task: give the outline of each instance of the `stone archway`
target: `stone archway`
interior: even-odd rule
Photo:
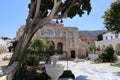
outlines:
[[[62,54],[63,52],[63,43],[59,42],[58,44],[57,42],[57,46],[58,54]]]
[[[120,43],[118,43],[115,48],[115,51],[117,55],[120,55]]]

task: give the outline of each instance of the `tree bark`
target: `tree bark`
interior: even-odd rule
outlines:
[[[32,36],[34,35],[29,33],[32,31],[29,30],[25,32],[24,32],[22,36],[20,38],[15,49],[15,50],[9,63],[9,65],[13,63],[14,61],[18,61],[19,62],[22,56],[24,50],[27,46],[30,41]],[[26,28],[26,27],[25,26],[25,28]]]
[[[37,33],[37,30],[41,28],[52,19],[48,18],[50,19],[47,18],[45,19],[43,19],[40,24],[35,26],[31,24],[32,25],[26,25],[23,33],[18,42],[14,52],[10,61],[8,65],[10,65],[14,62],[16,61],[21,62],[21,61],[24,51],[28,46],[28,45],[35,33],[36,31]],[[47,19],[47,20],[46,21],[46,19]]]

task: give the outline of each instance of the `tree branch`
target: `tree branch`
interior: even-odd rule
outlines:
[[[39,14],[41,2],[41,0],[37,0],[37,5],[35,13],[33,20],[33,22],[34,22],[36,18]]]
[[[30,18],[33,19],[35,14],[36,7],[37,1],[36,0],[33,2],[31,2],[30,7]]]
[[[54,18],[53,17],[55,14],[60,5],[61,1],[62,0],[57,1],[59,0],[54,0],[54,5],[52,10],[49,16],[50,18]]]
[[[54,15],[54,19],[59,19],[68,17],[67,16],[67,14],[74,5],[76,1],[77,0],[73,0],[68,8],[65,10],[64,14],[58,15],[59,14]],[[64,10],[65,9],[69,2],[68,0],[68,3],[67,2],[65,6],[64,4],[62,8],[62,6],[57,10],[57,14],[58,13]]]
[[[59,6],[60,6],[61,0],[57,1],[58,0],[54,0],[54,5],[52,9],[50,14],[48,14],[50,15],[40,20],[39,21],[36,27],[33,28],[33,34],[35,32],[40,28],[41,28],[53,18]]]
[[[42,14],[40,18],[44,17],[45,13],[47,12],[48,8],[46,6],[46,8]]]
[[[72,0],[71,2],[69,1],[65,4],[60,6],[56,13],[56,15],[54,15],[54,19],[59,19],[68,17],[67,16],[68,11],[69,12],[72,7],[76,6],[80,6],[82,4],[82,0],[76,1],[78,0]],[[60,12],[64,11],[65,10],[64,14],[57,14]],[[68,5],[69,5],[69,6],[66,10],[66,8]],[[70,6],[69,4],[70,2],[71,3]]]

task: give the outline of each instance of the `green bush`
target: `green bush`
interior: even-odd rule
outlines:
[[[98,60],[102,62],[112,62],[116,60],[114,53],[114,50],[112,46],[107,46],[109,47],[105,48],[104,52],[100,55]]]
[[[116,63],[118,64],[114,64],[112,65],[120,68],[120,63]]]
[[[43,67],[41,66],[45,64],[40,65],[39,64],[40,61],[48,62],[49,60],[51,50],[49,49],[51,45],[52,44],[39,40],[33,40],[33,42],[32,40],[30,44],[29,44],[27,49],[25,49],[24,54],[23,58],[22,56],[22,61],[20,63],[20,69],[19,67],[20,71],[19,69],[20,73],[22,79],[23,77],[23,80],[37,80],[39,79],[35,79],[37,75],[36,76],[37,72],[36,73],[37,69],[41,68]],[[41,71],[42,73],[42,70]],[[29,77],[26,77],[27,76]]]
[[[98,58],[93,61],[97,63],[103,62],[104,61],[100,58]]]
[[[42,72],[44,73],[39,74],[38,78],[35,80],[47,80],[51,78],[45,73],[47,72]]]
[[[20,80],[47,80],[51,78],[44,72],[42,71],[45,71],[40,68],[42,68],[44,64],[39,65],[39,62],[42,61],[46,62],[49,61],[49,57],[54,54],[51,54],[56,52],[58,51],[52,50],[50,48],[51,44],[46,43],[42,41],[36,40],[35,40],[31,42],[28,47],[25,51],[24,53],[24,57],[22,59],[22,61],[21,61],[19,70],[20,74]],[[62,76],[60,77],[69,78],[75,78],[71,71],[64,71]],[[42,73],[38,73],[37,70],[40,70],[41,72]]]

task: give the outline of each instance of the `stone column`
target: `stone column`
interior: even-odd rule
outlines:
[[[69,43],[70,45],[69,40],[69,33],[67,29],[66,30],[64,36],[65,34],[65,45],[68,57],[70,56],[69,47]]]
[[[54,42],[55,46],[55,50],[57,50],[57,42],[56,41]]]
[[[78,56],[79,42],[79,37],[78,33],[79,35],[78,30],[79,29],[75,28],[74,35],[74,42],[75,54],[76,52],[75,56]]]

